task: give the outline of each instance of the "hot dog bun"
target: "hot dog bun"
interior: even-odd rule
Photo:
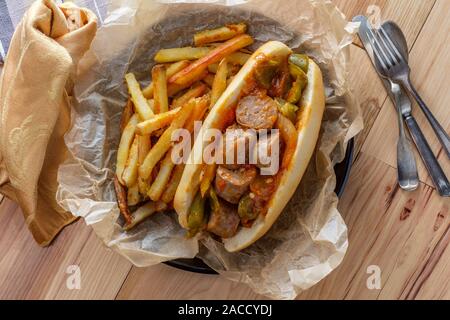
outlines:
[[[250,228],[241,228],[236,235],[228,239],[224,239],[225,248],[231,252],[242,250],[256,241],[268,231],[294,193],[304,173],[314,151],[320,129],[325,103],[323,80],[320,68],[310,59],[308,73],[308,84],[303,93],[301,104],[302,108],[298,115],[296,127],[298,135],[297,146],[292,159],[287,169],[283,173],[276,191],[269,203],[268,212],[264,217],[260,215]],[[244,65],[217,102],[206,118],[195,142],[174,199],[174,207],[178,215],[180,225],[184,228],[188,228],[188,218],[189,209],[200,185],[200,176],[203,165],[203,157],[202,150],[207,144],[202,137],[205,131],[212,128],[223,130],[221,118],[233,111],[239,99],[246,80],[257,64],[257,57],[262,54],[269,58],[282,57],[287,57],[292,53],[291,49],[281,42],[271,41],[261,46]]]
[[[308,84],[303,94],[301,105],[302,110],[298,118],[296,127],[298,135],[296,150],[287,170],[283,174],[276,191],[269,203],[268,213],[264,216],[260,215],[254,223],[251,228],[241,228],[235,236],[231,238],[223,240],[226,250],[230,252],[234,252],[242,250],[252,244],[264,235],[270,228],[281,213],[296,190],[300,182],[312,156],[318,139],[325,105],[324,85],[320,68],[310,59],[308,74]]]

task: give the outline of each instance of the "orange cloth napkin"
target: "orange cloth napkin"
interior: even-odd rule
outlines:
[[[55,198],[57,187],[57,173],[60,163],[70,156],[64,142],[64,136],[70,125],[70,96],[79,61],[88,49],[96,33],[97,25],[97,18],[91,11],[77,7],[71,3],[58,6],[51,0],[38,0],[29,8],[14,33],[0,80],[0,192],[19,203],[27,224],[37,243],[43,246],[47,246],[63,227],[77,219],[57,205]]]

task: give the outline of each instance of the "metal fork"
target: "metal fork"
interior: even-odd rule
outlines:
[[[410,67],[405,59],[382,27],[378,30],[374,31],[370,30],[371,36],[373,39],[373,46],[375,54],[379,57],[380,67],[380,75],[402,85],[415,98],[439,139],[448,158],[450,158],[450,137],[437,120],[422,99],[411,82],[410,77]]]
[[[410,191],[417,189],[419,182],[417,167],[413,151],[412,145],[405,132],[403,120],[403,110],[409,106],[402,101],[401,88],[399,85],[388,79],[391,91],[393,94],[395,105],[398,115],[399,137],[397,144],[397,162],[398,184],[403,190]],[[371,47],[373,48],[375,53],[374,58],[374,62],[378,72],[380,72],[380,63],[384,63],[375,48],[373,44],[376,40],[371,28],[366,28],[366,35]]]

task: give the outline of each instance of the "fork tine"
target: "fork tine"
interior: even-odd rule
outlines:
[[[381,66],[385,73],[388,71],[389,60],[380,47],[378,41],[377,41],[373,32],[371,28],[368,28],[367,37],[368,35],[369,40],[371,40],[373,49],[375,54],[375,58],[380,62]]]
[[[381,36],[379,31],[377,30],[375,30],[375,35],[380,41],[380,45],[382,45],[386,54],[390,59],[391,64],[394,65],[398,63],[399,61],[398,59],[389,47],[390,47],[389,45],[383,37]]]
[[[397,56],[399,61],[403,61],[404,59],[402,54],[398,51],[397,47],[393,42],[382,26],[380,28],[381,33],[388,42],[391,45],[387,48],[389,49],[389,47],[391,52],[393,51]]]

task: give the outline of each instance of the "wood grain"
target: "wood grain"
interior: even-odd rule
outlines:
[[[159,298],[168,299],[217,299],[221,300],[232,299],[263,299],[264,297],[256,295],[247,285],[236,283],[215,275],[204,275],[192,273],[175,269],[165,265],[159,265],[154,267],[144,268],[139,268],[133,267],[116,299],[155,299]]]
[[[130,269],[130,264],[124,259],[115,253],[106,250],[90,228],[81,220],[67,227],[48,248],[39,247],[34,241],[23,220],[22,214],[17,205],[6,198],[0,206],[0,259],[0,299],[35,299],[84,298],[113,299]],[[70,265],[79,265],[81,273],[81,290],[67,290],[66,281],[70,274],[66,273],[67,269]]]
[[[58,299],[114,299],[126,278],[131,268],[131,263],[111,250],[106,248],[97,237],[94,232],[91,232],[88,238],[85,246],[80,253],[72,263],[80,268],[82,279],[80,290],[69,290],[63,281],[58,284],[55,288],[55,294],[53,298]],[[85,224],[81,220],[80,224]]]
[[[437,263],[431,271],[424,274],[423,279],[419,284],[419,290],[414,298],[421,300],[430,299],[435,299],[450,300],[450,278],[448,272],[450,268],[450,247],[448,244],[441,257]],[[446,237],[448,237],[448,229]],[[436,253],[440,253],[440,249],[439,251]]]
[[[414,43],[436,0],[423,0],[419,1],[403,0],[359,0],[355,1],[343,0],[334,0],[334,2],[337,6],[346,16],[348,20],[351,20],[354,16],[359,15],[373,16],[373,22],[376,22],[375,15],[379,12],[381,21],[389,20],[393,20],[401,27],[405,34],[408,44],[411,45]],[[360,47],[363,46],[357,37],[355,37],[354,43]]]
[[[354,154],[356,159],[359,152],[373,125],[387,97],[385,93],[383,85],[378,75],[372,66],[370,59],[364,51],[356,46],[352,45],[350,49],[350,64],[349,81],[353,93],[358,100],[364,121],[364,129],[355,139],[355,150]],[[364,79],[361,79],[361,74],[365,74]]]
[[[448,229],[450,221],[445,201],[440,198],[433,189],[423,183],[418,190],[412,193],[406,193],[399,190],[396,180],[396,170],[362,151],[352,171],[347,190],[340,203],[339,208],[349,228],[349,249],[342,265],[318,285],[301,295],[299,299],[391,299],[415,297],[415,284],[421,282],[422,270],[433,263],[440,262],[441,254],[433,254],[448,244]],[[368,290],[366,283],[368,277],[367,268],[373,265],[381,268],[382,290]],[[448,278],[450,275],[450,270],[446,270]]]

